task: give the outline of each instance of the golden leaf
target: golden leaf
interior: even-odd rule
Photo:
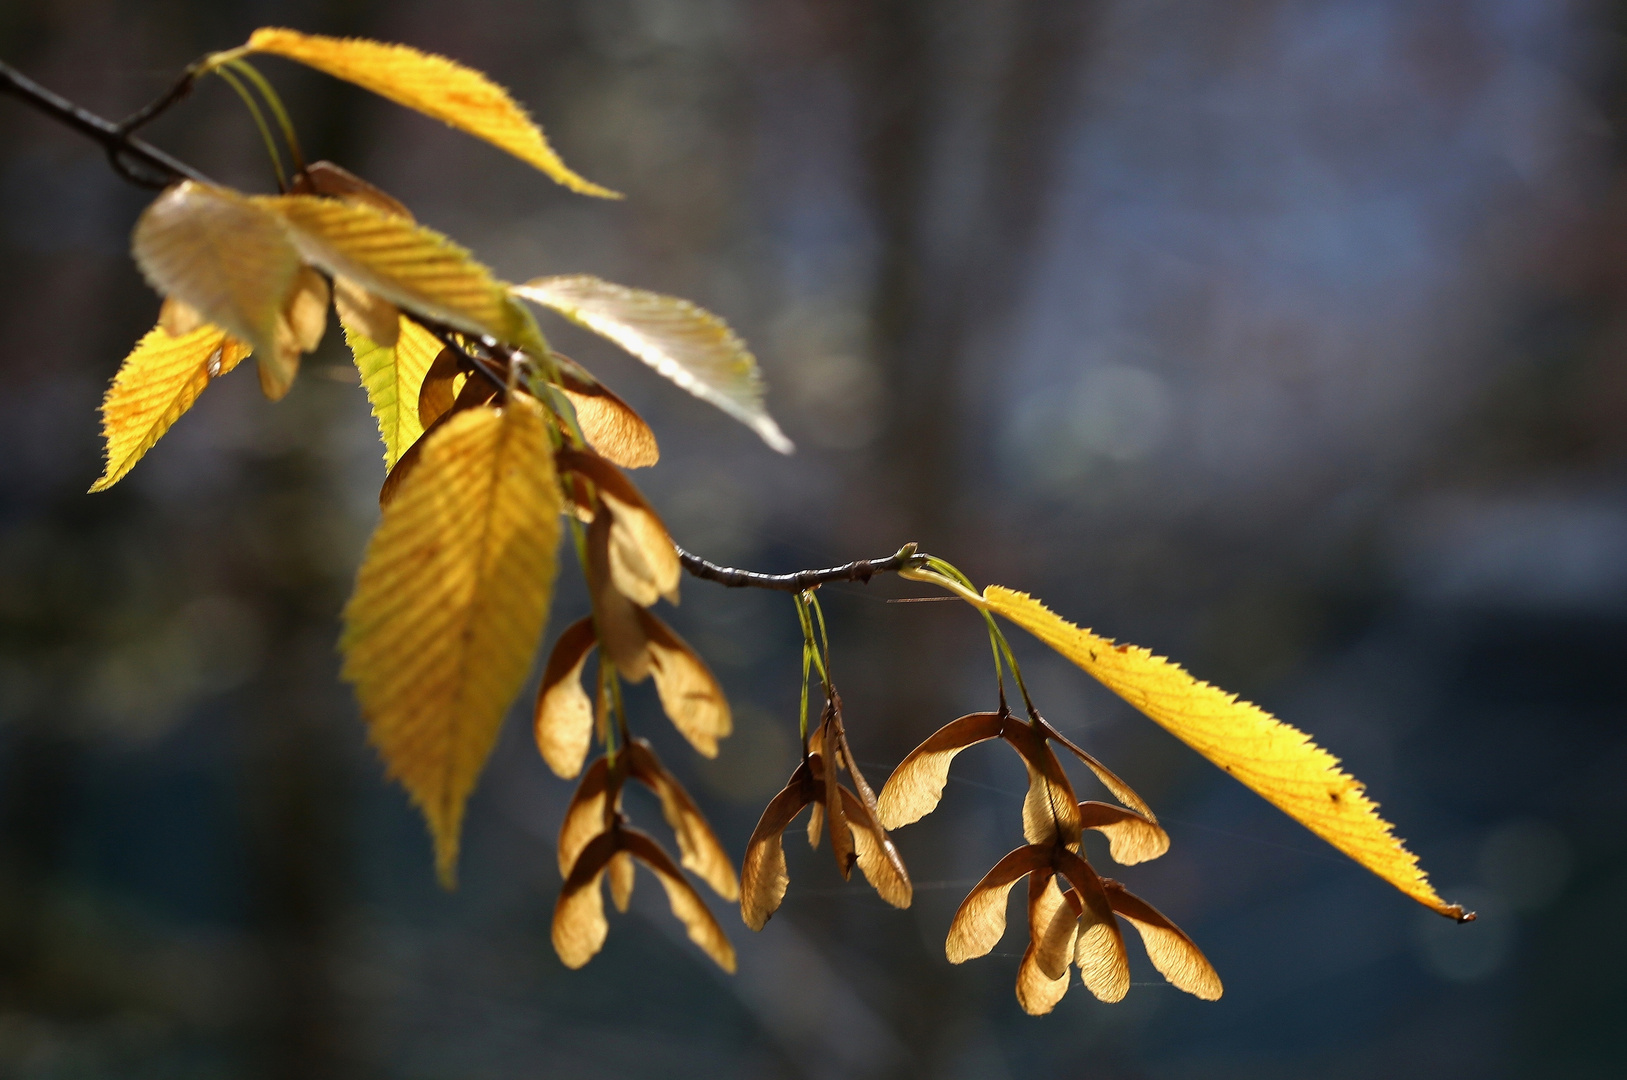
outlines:
[[[726,901],[739,900],[740,890],[732,863],[703,814],[684,788],[663,766],[646,740],[635,739],[626,747],[631,774],[655,792],[661,803],[664,818],[672,829],[678,842],[682,866],[696,874]]]
[[[188,410],[213,377],[231,370],[249,353],[249,347],[217,327],[205,323],[179,337],[172,337],[161,325],[146,333],[125,359],[106,394],[101,408],[107,467],[89,491],[103,491],[124,477],[180,416]]]
[[[676,604],[682,567],[672,540],[660,518],[638,489],[611,464],[593,454],[567,449],[557,455],[560,468],[584,476],[594,484],[611,519],[607,550],[609,574],[616,589],[635,603],[647,607],[662,597]]]
[[[496,399],[498,390],[489,380],[480,379],[466,382],[451,411],[437,420],[432,430],[427,431],[409,446],[390,469],[380,490],[379,501],[381,508],[389,505],[396,493],[421,460],[427,437],[457,414],[489,404]],[[516,396],[524,396],[522,391]]]
[[[717,756],[718,741],[732,733],[732,716],[727,700],[713,674],[692,648],[658,618],[643,608],[634,607],[632,611],[646,639],[649,665],[663,709],[678,730],[700,754],[709,758]]]
[[[185,336],[201,326],[205,325],[205,321],[195,309],[173,297],[166,297],[161,305],[158,325],[172,337],[177,338]]]
[[[542,277],[512,288],[513,293],[559,312],[567,318],[611,340],[685,390],[723,410],[755,431],[771,448],[786,454],[794,448],[762,405],[763,385],[754,356],[723,320],[686,300],[611,283],[589,275]]]
[[[896,829],[919,820],[934,809],[941,800],[952,760],[959,752],[976,743],[998,737],[1002,729],[1002,720],[998,713],[986,712],[960,717],[941,728],[907,755],[888,778],[878,799],[880,824],[889,829]]]
[[[397,343],[400,325],[400,311],[395,305],[341,276],[334,278],[334,303],[342,325],[358,336],[368,339],[373,345],[394,348]]]
[[[951,963],[957,964],[988,954],[1005,932],[1007,897],[1012,886],[1026,875],[1049,866],[1050,848],[1028,845],[1008,853],[982,878],[958,908],[952,920],[946,940],[946,956]]]
[[[617,834],[608,832],[599,835],[585,848],[568,875],[557,900],[551,928],[551,940],[557,954],[567,968],[580,969],[601,949],[608,933],[608,923],[604,914],[601,882],[606,866],[618,849]]]
[[[698,893],[682,875],[678,868],[654,840],[637,830],[621,829],[618,834],[624,849],[636,857],[655,873],[666,892],[672,913],[685,926],[689,939],[699,946],[725,971],[732,973],[736,970],[736,957],[732,944]]]
[[[132,238],[133,255],[145,278],[158,292],[188,305],[197,315],[249,344],[262,358],[275,356],[278,322],[302,264],[281,218],[255,200],[231,190],[188,180],[166,190],[141,215]]]
[[[619,803],[620,797],[619,778],[614,794],[610,789],[612,776],[608,760],[601,757],[592,764],[584,774],[563,816],[556,851],[561,877],[567,877],[584,850],[594,838],[608,831],[609,809],[606,802],[613,797]]]
[[[786,787],[769,802],[748,842],[741,870],[741,909],[743,921],[754,931],[760,930],[782,902],[789,883],[782,841],[783,833],[790,823],[813,799],[811,773],[805,763],[799,764]]]
[[[444,57],[405,46],[363,39],[310,35],[279,27],[256,30],[243,50],[280,55],[366,89],[490,143],[527,162],[567,188],[582,194],[619,199],[618,193],[589,182],[569,169],[549,145],[540,129],[504,89],[479,72]]]
[[[435,231],[367,205],[308,195],[254,197],[253,204],[282,217],[289,237],[304,259],[401,307],[463,331],[487,335],[522,345],[525,311],[512,304],[505,288],[470,253]]]
[[[1083,983],[1098,999],[1109,1002],[1120,1001],[1127,994],[1130,983],[1128,960],[1121,933],[1099,877],[1082,857],[1065,848],[1056,850],[1057,866],[1074,888],[1083,903],[1075,939],[1074,962],[1079,969]]]
[[[419,439],[425,431],[418,421],[416,405],[418,390],[434,358],[443,349],[440,341],[414,321],[398,315],[396,340],[393,346],[382,345],[367,336],[360,324],[340,306],[341,321],[383,442],[386,469],[390,470]]]
[[[1223,988],[1217,972],[1191,939],[1157,910],[1113,880],[1101,879],[1111,909],[1135,926],[1156,969],[1173,985],[1204,1000],[1217,1000],[1222,996]]]
[[[1167,852],[1170,842],[1167,833],[1159,826],[1132,810],[1096,801],[1085,801],[1078,804],[1082,827],[1102,832],[1108,838],[1111,858],[1123,865],[1131,865],[1151,860]]]
[[[344,676],[355,685],[371,735],[393,776],[401,781],[424,812],[436,843],[437,865],[444,882],[452,879],[464,806],[496,738],[504,714],[524,680],[546,620],[554,577],[562,505],[545,418],[536,402],[516,393],[503,409],[476,408],[455,415],[427,439],[420,464],[385,511],[369,546],[344,618]]]
[[[1429,883],[1414,854],[1407,850],[1355,779],[1338,768],[1338,760],[1297,729],[1280,721],[1256,706],[1194,678],[1177,665],[1138,646],[1116,644],[1060,618],[1029,595],[990,585],[982,598],[988,609],[1022,626],[1244,784],[1366,868],[1421,903],[1448,917],[1463,918],[1462,907],[1444,902]]]
[[[573,623],[562,632],[548,660],[538,692],[534,712],[534,735],[541,755],[555,774],[563,778],[572,778],[580,772],[591,743],[593,726],[593,704],[581,684],[581,675],[589,654],[598,642],[590,616]]]

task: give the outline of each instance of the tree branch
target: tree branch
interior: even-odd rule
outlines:
[[[32,81],[4,62],[0,60],[0,92],[10,93],[42,113],[101,144],[107,152],[111,166],[127,180],[145,187],[162,188],[178,179],[187,178],[203,183],[214,183],[206,175],[129,133],[123,125],[116,124],[62,97]],[[132,118],[142,122],[159,111],[150,106]],[[129,167],[136,161],[160,176],[143,175]],[[160,100],[166,107],[181,96],[173,91]]]
[[[917,543],[907,543],[890,557],[855,561],[840,566],[818,570],[805,570],[787,574],[770,574],[719,566],[677,546],[677,550],[682,566],[693,576],[729,587],[750,587],[794,593],[837,582],[867,583],[876,574],[897,572],[910,566],[917,558]]]
[[[0,60],[0,91],[13,95],[45,115],[101,144],[107,152],[110,164],[125,179],[145,187],[162,188],[182,177],[211,185],[214,181],[194,168],[131,134],[135,129],[152,120],[185,97],[196,79],[196,68],[190,68],[162,95],[118,125],[32,81],[5,62]],[[913,541],[886,558],[858,560],[837,567],[773,574],[720,566],[678,547],[681,565],[693,576],[735,589],[747,587],[794,593],[837,582],[866,583],[877,574],[894,573],[913,565],[918,559]],[[445,345],[457,349],[476,371],[502,386],[506,385],[485,363],[458,347],[448,326],[413,316]],[[159,175],[143,175],[130,167],[135,162]]]

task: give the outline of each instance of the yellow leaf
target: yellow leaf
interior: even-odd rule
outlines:
[[[1134,645],[1118,645],[1060,618],[1031,596],[998,586],[988,586],[982,598],[988,609],[1022,626],[1231,775],[1347,855],[1416,900],[1444,915],[1460,919],[1463,908],[1443,902],[1429,883],[1414,854],[1407,850],[1355,779],[1338,768],[1338,760],[1297,729],[1278,720],[1256,706],[1194,678],[1178,665]]]
[[[386,470],[392,469],[403,454],[424,433],[418,418],[417,401],[419,389],[430,366],[442,347],[438,339],[410,319],[399,317],[397,339],[393,347],[378,344],[350,321],[344,321],[344,330],[383,441]]]
[[[198,315],[247,343],[264,358],[276,356],[278,323],[301,267],[301,260],[281,218],[258,201],[228,189],[186,180],[162,193],[141,215],[132,238],[133,254],[145,278],[161,293],[193,308]]]
[[[341,322],[378,345],[395,347],[398,336],[400,313],[395,305],[341,276],[334,279],[333,300]]]
[[[309,35],[282,28],[263,28],[252,34],[245,51],[271,53],[292,59],[442,121],[511,153],[575,192],[609,198],[621,197],[615,192],[588,181],[571,171],[548,144],[541,130],[503,88],[479,72],[441,56],[425,53],[407,46],[362,39]]]
[[[193,403],[213,377],[231,370],[249,354],[249,347],[215,326],[204,324],[176,338],[159,326],[148,332],[128,355],[105,396],[102,408],[107,463],[102,475],[89,490],[93,492],[105,490],[124,476]]]
[[[790,453],[794,447],[763,407],[763,384],[754,356],[722,319],[683,299],[614,284],[589,275],[542,277],[512,288],[514,294],[555,310],[567,318],[611,340],[685,390],[746,424],[777,452]]]
[[[292,242],[308,261],[403,308],[467,332],[485,334],[516,344],[524,344],[524,314],[486,267],[440,233],[371,206],[309,195],[257,196],[253,203],[282,217]]]
[[[452,417],[426,440],[420,464],[387,507],[372,538],[344,616],[344,676],[355,685],[372,738],[393,777],[400,780],[429,820],[442,881],[452,881],[464,806],[496,738],[502,719],[524,680],[546,620],[555,572],[562,506],[546,421],[538,405],[516,394],[501,411],[477,407]]]

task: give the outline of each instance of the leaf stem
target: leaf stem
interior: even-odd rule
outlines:
[[[292,121],[279,96],[269,82],[247,60],[233,59],[229,65],[252,82],[278,122],[291,158],[292,169],[296,175],[304,172],[306,165]]]
[[[248,109],[261,136],[275,171],[280,192],[286,192],[289,187],[275,139],[255,98],[235,74],[224,67],[216,67],[213,73],[225,81],[238,95]]]

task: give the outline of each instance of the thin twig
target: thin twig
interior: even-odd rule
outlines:
[[[720,566],[678,547],[677,551],[683,567],[693,576],[729,587],[749,587],[796,593],[826,584],[840,582],[866,583],[877,574],[897,572],[911,565],[916,559],[916,542],[907,543],[889,558],[858,560],[841,566],[817,570],[805,570],[787,574],[770,574]]]
[[[100,143],[108,153],[111,165],[126,179],[144,187],[162,188],[177,179],[186,178],[203,183],[214,183],[208,177],[190,166],[127,132],[122,127],[62,97],[32,81],[4,62],[0,60],[0,90],[11,94],[48,116]],[[142,175],[129,167],[133,160],[163,175],[161,179]]]
[[[128,116],[117,125],[117,130],[128,136],[140,128],[150,123],[187,96],[195,84],[201,69],[200,64],[194,64],[186,69],[177,81],[163,94],[145,106]]]

